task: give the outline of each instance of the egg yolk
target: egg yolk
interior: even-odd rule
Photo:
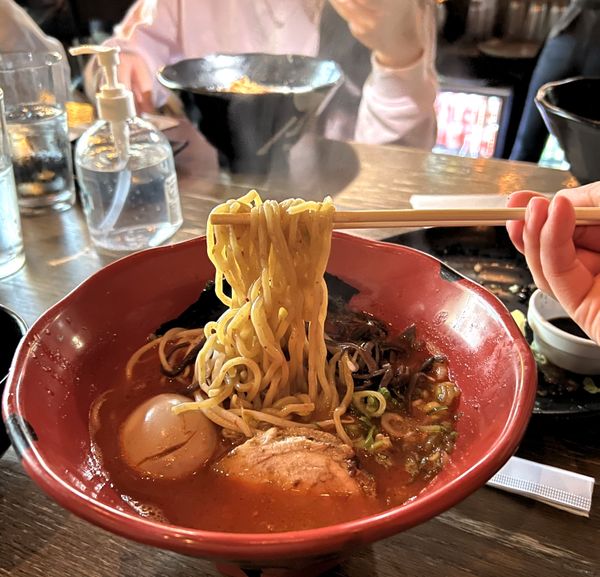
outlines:
[[[200,411],[193,411],[177,414],[171,409],[179,404],[191,401],[187,397],[175,394],[161,394],[151,398],[140,405],[127,417],[120,430],[120,445],[122,456],[127,465],[141,475],[157,478],[177,479],[185,477],[204,466],[213,454],[217,444],[217,434],[214,424]]]

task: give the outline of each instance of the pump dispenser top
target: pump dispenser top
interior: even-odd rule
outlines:
[[[98,116],[110,122],[124,121],[136,115],[133,93],[126,86],[119,82],[117,73],[120,62],[120,47],[89,45],[83,45],[69,49],[73,56],[86,55],[96,55],[100,66],[103,70],[104,82],[96,95]]]

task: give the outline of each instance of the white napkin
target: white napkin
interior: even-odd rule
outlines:
[[[411,206],[415,209],[441,209],[445,208],[449,209],[470,208],[505,208],[509,196],[498,194],[453,195],[437,194],[414,194],[409,199]],[[547,199],[551,199],[553,195],[546,194]]]
[[[481,194],[477,195],[451,195],[439,194],[435,195],[429,194],[415,194],[410,197],[410,204],[415,209],[465,208],[505,208],[508,196],[500,195]]]
[[[528,497],[577,515],[589,517],[592,501],[595,478],[590,477],[516,457],[512,457],[487,483],[490,486]]]

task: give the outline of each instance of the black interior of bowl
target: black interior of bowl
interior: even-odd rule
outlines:
[[[0,333],[2,341],[2,345],[0,348],[0,398],[1,396],[14,354],[20,341],[24,334],[25,328],[21,321],[16,318],[12,313],[0,305]],[[10,444],[8,436],[0,422],[0,457]]]
[[[427,228],[396,236],[387,241],[412,247],[437,257],[462,274],[484,286],[499,298],[509,310],[519,309],[526,314],[528,300],[535,287],[524,257],[513,246],[504,227],[487,227],[465,227],[449,228],[441,227]]]
[[[159,74],[159,79],[166,87],[179,91],[188,116],[198,127],[210,144],[217,148],[220,167],[234,173],[266,174],[275,167],[287,167],[287,155],[327,97],[342,80],[341,68],[334,61],[296,55],[276,55],[257,53],[244,54],[215,54],[200,58],[184,60],[164,68]],[[228,90],[232,83],[244,77],[267,88],[268,92],[244,93]]]
[[[259,84],[267,86],[271,92],[279,89],[283,92],[308,91],[334,85],[340,80],[341,74],[339,66],[332,61],[297,55],[277,55],[256,53],[238,55],[222,54],[209,55],[203,58],[184,60],[164,69],[162,75],[167,81],[176,84],[178,89],[209,91],[226,89],[234,81],[244,76]]]
[[[594,121],[600,122],[600,78],[581,78],[565,83],[556,85],[549,89],[547,95],[547,99],[549,103],[569,113]]]

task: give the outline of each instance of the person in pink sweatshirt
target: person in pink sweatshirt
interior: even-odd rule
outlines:
[[[121,81],[133,89],[139,111],[152,111],[166,103],[168,92],[156,81],[156,72],[162,67],[186,58],[200,57],[213,52],[253,52],[286,53],[330,57],[340,61],[346,77],[345,98],[335,98],[327,109],[333,109],[326,119],[324,130],[325,136],[341,139],[352,139],[368,143],[395,143],[429,149],[434,145],[436,128],[434,106],[437,89],[437,80],[434,67],[435,45],[435,8],[432,0],[274,0],[137,0],[107,43],[121,47]],[[86,73],[86,89],[89,95],[95,91],[97,80],[91,66]],[[352,42],[368,54],[361,59]],[[362,60],[364,72],[352,70],[361,67]]]

